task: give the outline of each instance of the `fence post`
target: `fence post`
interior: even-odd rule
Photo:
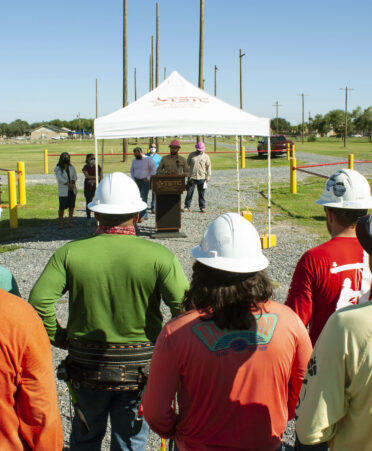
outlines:
[[[297,193],[297,187],[296,168],[296,160],[295,158],[291,158],[290,163],[290,193],[295,194]]]
[[[44,152],[44,174],[48,174],[48,151],[45,147]]]
[[[19,203],[21,205],[26,205],[26,193],[25,172],[25,166],[24,162],[17,162],[18,178]]]
[[[244,169],[245,167],[245,146],[242,146],[241,149],[241,168]]]
[[[354,154],[349,154],[348,157],[348,169],[354,169]]]
[[[9,207],[10,223],[10,227],[13,228],[17,228],[18,226],[17,204],[16,187],[16,182],[15,171],[8,171],[8,180],[9,202]]]

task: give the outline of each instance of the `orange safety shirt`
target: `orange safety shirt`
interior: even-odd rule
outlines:
[[[256,326],[249,330],[235,330],[219,329],[212,320],[196,311],[191,311],[172,320],[164,327],[157,340],[151,365],[149,378],[143,401],[144,416],[154,431],[165,437],[175,437],[178,447],[181,451],[232,450],[230,449],[273,451],[279,448],[288,419],[292,418],[305,372],[312,349],[309,337],[299,317],[287,307],[269,300],[263,307],[262,315],[256,314]],[[171,407],[172,399],[178,391],[179,414],[174,413]]]
[[[0,451],[34,450],[41,451],[53,451],[62,450],[63,440],[61,421],[58,409],[57,395],[53,369],[50,343],[43,325],[35,310],[25,301],[0,289],[0,315],[1,319],[0,336]]]

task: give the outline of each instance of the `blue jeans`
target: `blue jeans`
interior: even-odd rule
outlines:
[[[187,208],[190,208],[195,187],[196,185],[198,190],[199,203],[199,207],[200,209],[204,209],[206,204],[205,202],[204,193],[205,195],[205,190],[203,187],[205,181],[204,179],[200,180],[192,180],[190,179],[188,183],[186,199],[185,200],[185,205],[183,205]]]
[[[155,211],[155,207],[156,203],[155,200],[156,200],[154,192],[152,190],[151,206],[151,210],[154,211]]]
[[[150,187],[150,182],[139,179],[136,178],[135,181],[139,189],[141,198],[147,205],[148,198],[148,195]],[[140,212],[139,219],[148,218],[147,208]]]
[[[107,422],[109,415],[111,423],[111,451],[145,451],[149,432],[149,427],[144,418],[137,420],[137,414],[140,402],[137,391],[130,391],[114,392],[97,390],[85,388],[74,389],[80,406],[85,416],[90,429],[88,433],[84,431],[79,419],[75,415],[73,420],[70,441],[70,451],[100,451],[102,442],[106,432]]]

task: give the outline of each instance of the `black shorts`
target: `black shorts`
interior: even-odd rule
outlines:
[[[73,191],[69,191],[67,197],[59,197],[59,210],[71,209],[75,208],[75,204],[76,196]]]

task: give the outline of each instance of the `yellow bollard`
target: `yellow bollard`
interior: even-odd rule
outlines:
[[[247,206],[246,209],[241,212],[241,214],[244,218],[250,222],[252,222],[252,213]]]
[[[287,143],[287,159],[289,162],[290,158],[290,143]]]
[[[164,451],[166,450],[165,445],[165,439],[163,438],[161,438],[161,442],[160,451]]]
[[[44,152],[44,174],[48,174],[48,151],[45,147]]]
[[[19,162],[17,163],[18,177],[18,184],[19,200],[19,204],[22,205],[26,205],[26,193],[25,172],[25,166],[24,162]]]
[[[9,207],[10,223],[10,227],[13,228],[17,228],[18,226],[17,204],[16,187],[16,182],[15,171],[8,171],[8,179],[9,201]]]
[[[292,147],[292,158],[295,158],[295,144],[293,144]]]
[[[245,167],[245,146],[242,146],[241,149],[241,168],[244,169]]]
[[[277,238],[276,235],[272,234],[269,236],[267,233],[263,235],[260,235],[261,247],[262,249],[266,249],[274,247],[276,247],[277,242]]]
[[[354,169],[354,154],[349,154],[348,157],[348,169]]]
[[[297,192],[297,187],[296,168],[296,160],[295,158],[291,158],[290,163],[290,193],[296,194]]]

